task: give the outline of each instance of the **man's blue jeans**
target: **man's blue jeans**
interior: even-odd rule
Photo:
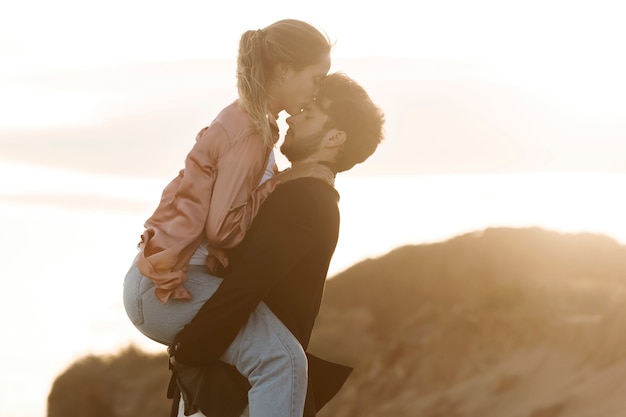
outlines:
[[[248,393],[249,406],[247,412],[250,417],[302,417],[307,387],[307,359],[301,344],[262,301],[220,359],[225,362],[236,367],[250,382],[251,388]],[[154,282],[140,274],[134,261],[125,278],[123,298],[126,311],[133,324],[144,334],[155,341],[168,345],[174,337],[196,314],[205,301],[213,295],[223,280],[209,274],[206,267],[190,265],[185,288],[193,295],[191,300],[169,300],[165,305],[154,296]]]

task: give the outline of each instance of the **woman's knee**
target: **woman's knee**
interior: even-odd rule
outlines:
[[[306,354],[301,344],[294,338],[292,340],[288,341],[284,349],[281,354],[281,360],[285,367],[291,367],[294,373],[306,375],[307,371],[308,365]]]
[[[299,342],[275,316],[260,314],[258,310],[251,317],[240,340],[242,344],[238,361],[249,371],[243,373],[249,376],[256,375],[289,375],[294,378],[306,378],[308,365],[308,361],[303,347]]]
[[[297,339],[289,333],[286,337],[281,338],[281,344],[279,348],[275,348],[271,355],[270,362],[274,362],[274,366],[277,366],[280,371],[289,375],[296,380],[306,380],[308,372],[308,361],[304,349]]]
[[[298,344],[289,346],[285,345],[280,346],[274,345],[270,348],[263,351],[256,355],[253,363],[248,363],[247,371],[247,376],[253,385],[270,381],[282,381],[281,384],[287,384],[291,382],[299,381],[303,382],[307,380],[308,368],[308,362],[302,346]]]

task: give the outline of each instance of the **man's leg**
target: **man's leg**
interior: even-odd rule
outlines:
[[[308,375],[307,368],[307,359],[303,348],[294,336],[262,301],[257,307],[234,341],[221,358],[225,362],[234,366],[247,378],[251,385],[248,395],[250,417],[302,417],[306,395]]]

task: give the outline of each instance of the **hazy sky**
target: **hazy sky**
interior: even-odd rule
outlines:
[[[336,56],[385,55],[489,62],[516,66],[522,72],[528,67],[549,71],[555,66],[560,70],[567,66],[575,74],[595,69],[598,64],[610,76],[618,74],[617,66],[624,66],[623,42],[626,34],[624,23],[625,4],[618,0],[538,0],[510,1],[488,0],[466,1],[461,0],[421,1],[388,0],[383,2],[322,0],[305,2],[267,1],[212,2],[204,0],[183,0],[175,2],[156,0],[112,0],[106,1],[62,0],[51,2],[44,0],[22,0],[18,2],[5,2],[0,13],[0,52],[3,56],[3,72],[16,68],[98,64],[134,61],[234,56],[238,39],[243,30],[262,27],[278,19],[290,17],[306,20],[322,28],[337,42]]]
[[[77,75],[74,85],[47,70],[57,69],[89,68],[132,63],[217,58],[235,59],[238,40],[243,31],[263,27],[278,19],[290,17],[306,20],[325,30],[336,43],[333,57],[379,57],[378,69],[352,69],[349,73],[362,82],[379,72],[378,84],[368,83],[388,114],[388,125],[392,139],[377,158],[388,158],[387,166],[419,165],[429,172],[428,165],[439,164],[435,169],[473,170],[492,154],[500,166],[542,167],[548,157],[547,167],[626,170],[626,55],[624,51],[626,7],[622,1],[567,1],[563,0],[497,1],[423,1],[345,2],[325,0],[305,3],[269,1],[217,2],[187,0],[176,2],[137,0],[83,1],[71,0],[24,0],[5,4],[0,11],[0,132],[7,139],[8,132],[91,122],[100,117],[99,108],[125,106],[119,94],[128,95],[135,85],[115,85],[116,79],[141,84],[141,77],[99,74],[89,85]],[[447,73],[441,65],[423,73],[423,66],[385,65],[387,56],[411,58],[420,63],[452,63],[454,71]],[[470,83],[454,83],[467,68],[463,65],[479,65],[481,78]],[[401,80],[406,83],[404,97],[385,93],[384,84]],[[407,117],[407,100],[423,121]],[[169,79],[150,78],[155,91]],[[16,136],[2,142],[7,147],[22,139]],[[413,132],[422,142],[406,141]],[[406,159],[408,155],[424,155],[423,160]],[[567,163],[559,164],[558,158],[567,158]],[[193,100],[186,89],[186,100]]]
[[[232,82],[232,73],[221,70],[209,77],[211,61],[139,67],[124,64],[218,58],[234,59],[241,32],[263,27],[281,18],[300,18],[325,30],[336,43],[334,58],[374,57],[375,66],[348,66],[348,74],[363,82],[388,115],[388,139],[366,165],[375,173],[475,172],[481,168],[586,167],[626,172],[626,55],[624,51],[626,10],[625,1],[479,0],[292,1],[126,0],[17,0],[0,4],[0,172],[12,181],[0,182],[1,246],[6,255],[0,271],[2,277],[20,276],[14,294],[30,294],[35,303],[24,304],[21,297],[10,297],[0,308],[3,317],[15,317],[7,331],[28,342],[15,346],[5,343],[0,354],[15,366],[0,376],[0,416],[33,417],[42,415],[51,379],[76,355],[99,347],[105,349],[121,338],[120,323],[130,326],[120,309],[119,284],[143,222],[153,203],[133,202],[138,187],[152,200],[157,198],[164,181],[176,172],[197,131],[224,105],[219,84]],[[622,177],[568,177],[552,182],[539,178],[493,177],[477,187],[472,176],[454,176],[430,179],[426,176],[392,178],[393,188],[369,178],[344,186],[342,233],[335,258],[340,266],[379,253],[405,241],[424,241],[487,225],[543,224],[568,230],[594,230],[626,236],[621,219],[624,208]],[[62,279],[72,289],[91,285],[101,296],[95,306],[88,297],[77,297],[60,305],[48,296]],[[44,329],[46,337],[66,342],[51,344],[42,358],[33,328]],[[157,165],[160,180],[116,177],[133,169],[144,174]],[[83,271],[92,269],[94,253],[106,253],[112,259],[84,280]],[[374,221],[389,211],[397,224]],[[43,268],[24,268],[35,255]],[[373,198],[371,189],[384,191],[383,198]],[[49,312],[41,325],[42,316],[31,305]],[[39,356],[43,363],[23,368]],[[44,166],[54,162],[60,173]],[[78,176],[72,169],[91,171]],[[411,58],[410,62],[385,57]]]

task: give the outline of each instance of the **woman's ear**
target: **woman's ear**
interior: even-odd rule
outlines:
[[[274,68],[276,79],[284,82],[289,72],[290,66],[286,63],[277,63]]]

